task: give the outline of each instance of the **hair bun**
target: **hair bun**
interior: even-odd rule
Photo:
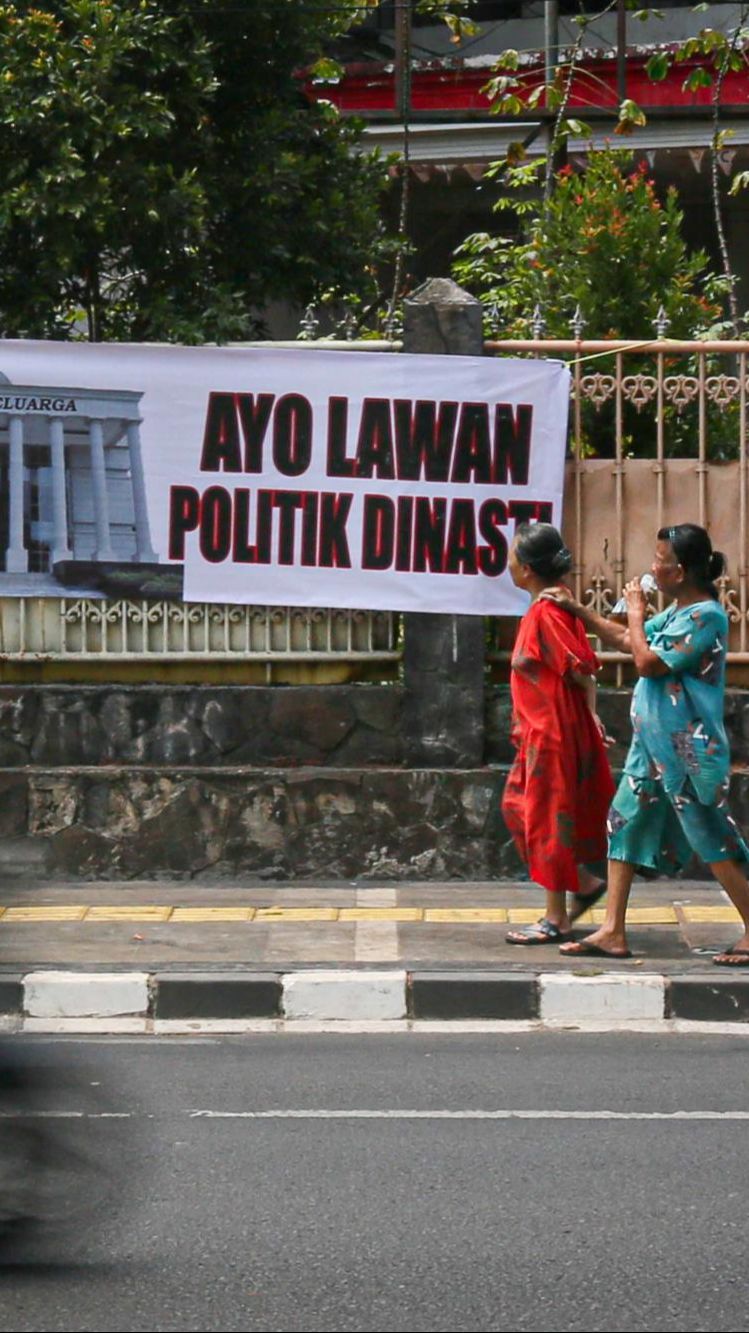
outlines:
[[[568,548],[564,546],[555,553],[551,559],[550,563],[554,571],[560,573],[568,572],[572,564],[572,555]]]
[[[708,571],[710,579],[713,580],[722,575],[726,567],[726,560],[724,554],[719,551],[713,551],[709,557]]]

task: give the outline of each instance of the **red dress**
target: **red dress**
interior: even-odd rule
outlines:
[[[549,600],[536,600],[522,621],[511,661],[511,690],[513,709],[512,740],[518,750],[506,784],[502,804],[503,817],[532,880],[549,890],[578,891],[577,865],[606,857],[606,816],[615,789],[605,749],[583,691],[569,676],[570,671],[594,676],[599,666],[579,619]]]

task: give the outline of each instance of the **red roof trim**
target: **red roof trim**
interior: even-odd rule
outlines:
[[[490,109],[490,98],[482,91],[493,74],[489,67],[446,66],[436,62],[428,68],[417,67],[412,74],[412,106],[414,111],[473,111]],[[372,62],[349,65],[340,83],[335,85],[305,84],[306,93],[314,100],[326,99],[345,112],[366,114],[394,110],[394,78],[392,64],[385,65]],[[672,67],[663,81],[655,82],[648,78],[645,67],[649,56],[630,56],[627,60],[627,80],[626,95],[640,105],[650,107],[711,106],[712,88],[701,88],[693,92],[685,91],[682,85],[691,70],[703,63],[698,60],[685,61]],[[616,108],[618,104],[616,63],[611,58],[587,59],[575,74],[569,106],[582,111],[587,107]],[[721,103],[731,105],[749,105],[749,70],[727,72],[723,82]],[[529,91],[543,82],[543,64],[522,66],[522,86]]]

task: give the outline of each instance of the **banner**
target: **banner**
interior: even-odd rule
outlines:
[[[185,600],[414,611],[520,614],[528,603],[507,574],[507,553],[517,524],[531,519],[560,523],[570,374],[562,363],[532,360],[270,348],[208,348],[0,342],[0,444],[8,439],[12,414],[25,418],[38,451],[40,416],[63,422],[49,438],[67,441],[67,459],[92,470],[89,490],[80,502],[80,519],[61,534],[60,502],[49,510],[50,549],[75,547],[74,557],[133,559],[114,530],[113,500],[102,501],[102,464],[127,445],[130,471],[117,473],[119,491],[134,508],[135,519],[121,525],[154,560],[184,564]],[[60,493],[50,470],[50,505]]]

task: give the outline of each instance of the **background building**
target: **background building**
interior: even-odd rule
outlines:
[[[365,143],[407,157],[410,178],[409,231],[414,250],[408,262],[414,281],[449,272],[452,252],[468,234],[497,226],[491,210],[499,186],[483,178],[487,164],[503,158],[511,142],[526,141],[529,155],[546,153],[549,122],[531,113],[521,119],[493,115],[485,86],[504,50],[519,51],[524,87],[531,88],[573,47],[581,31],[573,19],[581,7],[566,0],[485,0],[470,9],[480,26],[479,33],[455,45],[446,26],[414,14],[406,48],[395,24],[401,7],[384,2],[338,51],[346,75],[333,86],[310,86],[311,95],[327,97],[345,113],[366,119]],[[602,15],[603,3],[584,5],[592,20],[584,31],[579,69],[573,83],[569,112],[589,123],[593,137],[569,140],[571,165],[583,165],[588,151],[609,141],[632,151],[636,163],[644,160],[660,191],[676,185],[685,213],[685,236],[691,246],[705,248],[719,267],[710,185],[710,146],[714,132],[712,87],[686,91],[682,85],[697,59],[673,65],[664,80],[655,83],[646,75],[646,62],[657,50],[669,50],[706,27],[728,31],[740,24],[741,6],[715,3],[702,12],[670,0],[659,7],[662,16],[640,21],[621,2],[617,10]],[[749,167],[749,69],[728,72],[720,89],[720,127],[729,132],[718,159],[730,260],[739,282],[739,307],[749,307],[749,191],[728,197],[730,178]],[[624,138],[614,136],[619,104],[626,96],[646,112],[647,124]],[[387,204],[395,216],[399,207],[396,191]]]

